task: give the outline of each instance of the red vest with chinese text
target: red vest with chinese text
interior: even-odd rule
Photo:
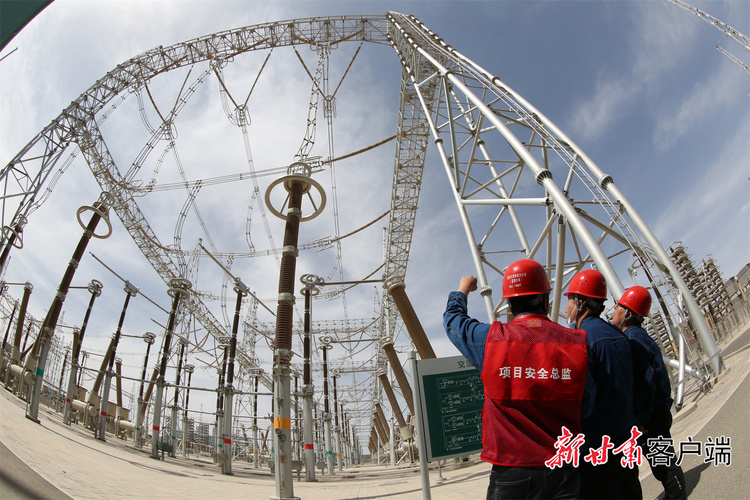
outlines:
[[[493,322],[486,342],[484,362],[481,378],[484,384],[485,397],[482,415],[483,421],[482,441],[483,447],[481,459],[502,466],[543,466],[544,462],[555,455],[554,445],[564,425],[575,437],[580,431],[580,412],[587,371],[587,354],[586,333],[581,330],[572,330],[552,322],[545,315],[528,314],[517,317],[510,323]]]

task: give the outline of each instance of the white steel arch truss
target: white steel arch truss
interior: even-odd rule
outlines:
[[[680,325],[689,316],[713,371],[719,374],[722,362],[707,323],[680,274],[649,227],[615,184],[575,143],[537,109],[498,78],[455,50],[413,17],[389,14],[389,38],[409,73],[408,77],[427,115],[430,132],[446,171],[468,238],[489,320],[497,318],[501,304],[493,300],[487,273],[502,274],[505,267],[519,257],[540,258],[541,254],[553,284],[553,318],[557,318],[566,281],[587,264],[595,265],[604,275],[613,296],[619,298],[625,289],[610,259],[626,251],[648,271],[651,281],[648,286],[662,287],[673,300],[664,306]],[[607,255],[602,244],[607,237],[618,247],[613,254]],[[530,207],[536,207],[536,222],[520,212]],[[474,214],[483,207],[495,215]],[[571,241],[566,241],[566,226],[572,235]],[[555,223],[558,227],[558,238],[553,237]],[[682,333],[673,331],[675,338]]]
[[[663,310],[669,324],[678,325],[690,319],[714,373],[721,371],[721,360],[707,325],[687,287],[651,230],[611,179],[577,145],[540,112],[499,79],[456,51],[413,17],[388,12],[387,16],[314,18],[264,24],[222,32],[167,47],[158,47],[120,64],[79,97],[29,143],[0,173],[3,226],[28,217],[39,205],[59,160],[68,147],[80,149],[102,189],[113,195],[113,209],[143,253],[166,284],[181,273],[173,249],[161,243],[135,201],[137,190],[130,183],[133,166],[124,175],[106,146],[100,125],[125,98],[144,89],[159,74],[202,63],[210,66],[187,90],[185,99],[179,100],[168,116],[176,114],[212,68],[221,68],[244,52],[296,45],[333,45],[345,42],[390,44],[402,62],[401,94],[385,261],[386,288],[405,278],[424,170],[430,139],[445,169],[466,233],[479,277],[489,321],[498,317],[502,303],[493,299],[491,285],[510,263],[523,255],[544,262],[554,285],[553,315],[557,317],[567,279],[586,265],[595,265],[606,277],[612,294],[619,297],[624,288],[611,259],[625,254],[647,270],[651,286],[661,291]],[[197,295],[184,306],[214,338],[227,335],[225,330]],[[379,336],[391,338],[397,327],[397,310],[387,292],[383,297]],[[147,156],[152,143],[171,133],[171,117],[153,130],[152,140],[141,153]],[[248,374],[255,368],[255,353],[238,353]],[[376,348],[376,369],[382,369],[386,362],[382,351]],[[262,375],[264,385],[270,388],[270,376]],[[3,231],[0,243],[5,245],[8,233]],[[379,398],[376,382],[371,390]]]

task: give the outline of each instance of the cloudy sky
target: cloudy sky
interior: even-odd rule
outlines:
[[[0,53],[0,90],[0,158],[5,164],[82,93],[117,65],[147,50],[238,27],[274,21],[321,16],[384,14],[389,10],[412,14],[463,54],[494,73],[564,130],[616,182],[665,246],[681,240],[696,262],[713,255],[725,278],[736,274],[750,256],[750,76],[715,48],[717,43],[750,65],[748,53],[714,27],[664,0],[620,1],[308,1],[96,1],[55,0]],[[136,199],[161,243],[193,250],[201,237],[205,247],[220,253],[256,253],[256,257],[236,257],[231,269],[274,311],[279,267],[271,249],[282,246],[283,222],[262,205],[265,189],[293,159],[305,136],[311,85],[306,70],[315,71],[316,53],[300,45],[298,55],[288,48],[267,52],[239,57],[222,70],[220,79],[204,65],[155,78],[140,96],[130,95],[101,126],[107,144],[123,174],[143,152],[153,128],[197,79],[204,78],[175,122],[176,147],[161,139],[133,178],[145,185],[154,178],[157,186],[188,180],[273,170],[258,179],[258,194],[252,180],[202,187],[187,212],[182,232],[176,231],[189,194],[185,189],[165,189]],[[336,246],[316,247],[313,241],[345,235],[368,225],[389,209],[393,164],[393,142],[318,174],[329,201],[321,216],[301,226],[299,242],[315,248],[301,252],[296,273],[314,273],[332,281],[381,276],[384,218],[342,241],[340,265]],[[398,61],[389,47],[341,43],[330,55],[329,87],[337,90],[332,144],[324,115],[320,112],[312,156],[340,156],[371,145],[395,134],[400,72]],[[408,293],[439,357],[458,354],[442,333],[441,316],[446,296],[462,275],[474,273],[463,232],[437,154],[428,157],[406,284]],[[74,159],[46,202],[30,216],[22,250],[15,250],[3,278],[10,283],[32,282],[31,314],[42,319],[81,232],[75,218],[77,207],[93,204],[101,191],[80,155]],[[92,241],[87,249],[163,308],[169,308],[166,287],[116,220],[111,239]],[[120,281],[87,253],[73,283],[79,286],[98,278],[105,286],[89,327],[84,349],[101,353],[115,327],[125,295]],[[381,287],[361,284],[342,299],[315,301],[316,320],[372,319]],[[223,288],[219,267],[205,257],[192,266],[196,288],[210,298],[207,304],[221,322],[229,325],[235,294]],[[162,332],[167,314],[141,297],[131,302],[124,333]],[[743,1],[696,1],[692,4],[746,34],[750,32],[750,3]],[[136,377],[142,362],[143,342],[131,338],[120,345],[126,373]],[[79,325],[89,298],[85,291],[70,292],[62,318],[67,325]],[[206,388],[215,384],[215,370],[204,365],[212,356],[199,353],[190,361],[200,368],[195,376]],[[365,342],[332,351],[334,359],[368,359]],[[232,112],[233,104],[247,101],[250,121],[243,132]],[[271,367],[267,341],[260,338],[257,355]],[[260,306],[257,321],[271,323],[274,317]],[[212,396],[198,397],[206,412],[213,410]],[[23,290],[14,284],[10,292],[19,298]],[[479,315],[481,305],[472,301],[471,308]],[[229,295],[223,310],[221,293]],[[366,384],[366,374],[353,383]]]

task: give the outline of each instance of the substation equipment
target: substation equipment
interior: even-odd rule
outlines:
[[[374,456],[395,448],[394,437],[400,435],[402,456],[413,454],[411,425],[403,415],[387,374],[389,367],[411,416],[415,414],[409,382],[393,343],[400,318],[420,359],[436,357],[405,291],[405,277],[428,150],[444,169],[467,240],[488,322],[505,315],[505,304],[493,298],[492,283],[498,284],[507,265],[521,257],[539,260],[546,267],[552,286],[552,319],[557,321],[562,305],[562,293],[573,276],[584,267],[596,267],[605,275],[611,295],[619,297],[625,289],[614,263],[629,258],[634,281],[640,279],[658,297],[659,310],[650,326],[659,343],[677,346],[669,364],[700,379],[722,372],[721,357],[705,317],[683,275],[651,229],[608,174],[546,116],[496,76],[462,54],[412,16],[391,12],[383,16],[347,16],[303,19],[238,28],[166,47],[157,47],[119,65],[80,96],[28,144],[0,173],[4,193],[0,266],[9,266],[9,254],[22,248],[21,235],[66,148],[78,147],[105,195],[91,207],[82,207],[77,216],[85,232],[23,367],[19,343],[32,285],[26,284],[12,346],[3,358],[5,387],[26,383],[31,387],[28,417],[36,422],[49,348],[72,276],[90,237],[105,238],[111,233],[110,210],[114,212],[167,286],[173,300],[159,365],[144,396],[143,389],[148,353],[155,336],[144,337],[147,347],[134,428],[137,446],[143,445],[143,421],[155,382],[152,423],[151,456],[156,459],[165,442],[161,422],[166,370],[179,307],[183,307],[211,336],[227,345],[230,368],[223,389],[223,473],[232,473],[231,421],[234,362],[254,375],[257,419],[258,382],[273,390],[273,444],[278,498],[293,498],[291,410],[291,373],[294,285],[300,224],[317,216],[326,204],[326,192],[312,176],[314,170],[305,155],[291,165],[286,175],[271,183],[264,198],[269,211],[286,222],[278,292],[272,378],[237,348],[237,312],[228,344],[226,332],[182,275],[171,251],[162,245],[137,204],[128,182],[106,144],[96,117],[111,114],[120,102],[163,73],[200,64],[214,69],[231,63],[243,53],[306,44],[327,54],[337,43],[375,43],[394,50],[401,64],[401,87],[384,271],[384,292],[374,354],[371,410],[357,429],[370,429],[369,449]],[[309,354],[308,301],[322,283],[308,277],[303,283],[306,322],[303,398],[305,480],[314,482],[314,428]],[[70,423],[70,413],[82,397],[73,385],[86,319],[71,352],[71,369],[63,419]],[[324,416],[326,457],[333,455],[327,394]],[[381,408],[384,392],[400,429],[396,435]],[[282,207],[274,206],[271,193],[284,189],[287,198]],[[255,468],[257,464],[257,420],[253,421]],[[94,234],[100,219],[109,227],[107,234]],[[80,220],[81,211],[93,211],[91,221],[84,225]],[[170,131],[168,122],[154,134],[154,141]],[[101,290],[92,284],[90,308]],[[246,289],[235,287],[238,308]],[[178,100],[171,117],[179,113],[186,101]],[[211,72],[207,70],[190,91],[205,81]],[[172,412],[172,428],[176,426],[177,399]],[[15,213],[7,203],[11,198],[19,202]],[[684,336],[691,336],[698,342],[692,349]],[[105,412],[106,396],[101,401],[100,414]],[[112,352],[107,373],[111,379]]]

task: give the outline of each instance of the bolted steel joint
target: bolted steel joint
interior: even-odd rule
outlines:
[[[309,290],[311,296],[317,296],[320,292],[319,286],[325,283],[323,278],[313,274],[305,274],[300,277],[300,281],[303,285],[302,290],[303,292]]]
[[[387,277],[384,281],[384,286],[389,293],[392,288],[399,287],[405,287],[405,284],[403,276],[396,275]]]
[[[278,296],[278,301],[279,303],[283,303],[294,304],[296,300],[294,294],[289,292],[281,292]]]
[[[97,297],[101,295],[103,287],[103,285],[100,281],[93,279],[89,284],[87,287],[88,291],[93,295]]]
[[[552,174],[550,170],[544,169],[537,175],[535,180],[539,185],[543,185],[544,181],[548,179],[552,179]]]
[[[247,287],[238,276],[235,279],[235,286],[233,287],[233,291],[239,294],[243,297],[247,296],[248,294],[248,289]]]
[[[297,207],[290,207],[287,211],[287,216],[292,216],[301,217],[302,213],[301,209]]]
[[[168,296],[175,298],[181,296],[187,295],[192,286],[191,282],[188,280],[180,278],[172,278],[169,283]]]
[[[290,255],[296,257],[298,256],[298,249],[296,246],[292,245],[285,245],[282,250],[282,254],[285,255]]]
[[[134,285],[128,281],[125,281],[124,291],[131,296],[135,296],[138,294],[139,288]]]
[[[281,372],[284,373],[289,371],[288,368],[288,364],[292,357],[292,352],[290,349],[282,348],[276,348],[275,356],[281,364],[287,364],[287,368],[280,368]]]

